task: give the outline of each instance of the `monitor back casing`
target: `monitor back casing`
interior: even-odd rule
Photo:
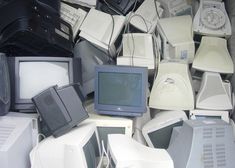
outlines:
[[[53,87],[51,87],[34,97],[32,99],[40,115],[45,122],[48,128],[50,133],[55,137],[61,136],[62,135],[68,132],[74,127],[82,121],[89,117],[86,111],[83,106],[82,102],[78,94],[74,88],[73,85],[68,85],[70,86],[65,86],[61,88]]]
[[[114,115],[125,116],[142,116],[142,112],[143,113],[147,111],[147,90],[148,72],[147,68],[141,67],[118,66],[105,65],[102,65],[100,66],[96,66],[95,71],[96,71],[95,80],[95,110],[100,114]],[[131,106],[127,106],[115,105],[114,101],[114,105],[104,104],[100,104],[99,101],[99,82],[98,84],[99,78],[99,73],[128,73],[141,74],[142,76],[142,89],[141,104],[137,107]]]
[[[68,62],[69,66],[68,73],[69,71],[69,83],[82,83],[81,71],[81,62],[80,58],[76,58],[56,57],[8,57],[8,61],[10,76],[10,81],[12,90],[11,91],[11,109],[15,111],[26,112],[36,112],[35,106],[34,105],[31,99],[21,99],[19,94],[20,92],[20,83],[19,68],[20,62]]]

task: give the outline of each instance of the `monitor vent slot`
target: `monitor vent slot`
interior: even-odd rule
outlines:
[[[220,168],[226,168],[226,155],[225,144],[216,144],[216,157],[217,167]]]
[[[221,138],[225,137],[225,128],[216,128],[216,138]]]
[[[2,148],[9,137],[13,131],[14,131],[15,127],[14,125],[3,125],[5,126],[1,125],[0,126],[0,150]]]
[[[204,168],[214,168],[213,155],[213,153],[212,144],[207,144],[203,145],[203,158]]]
[[[203,131],[203,139],[211,139],[213,135],[213,129],[211,128],[204,128]]]

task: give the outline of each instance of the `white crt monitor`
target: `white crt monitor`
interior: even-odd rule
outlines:
[[[196,110],[196,109],[194,110],[190,110],[190,114],[189,112],[190,115],[189,115],[191,119],[209,119],[207,118],[221,119],[227,122],[228,124],[230,120],[229,117],[229,111],[225,111],[211,110],[198,110],[200,109]]]
[[[108,136],[108,155],[110,159],[110,163],[109,168],[145,168],[143,167],[150,168],[174,168],[174,164],[171,158],[165,149],[157,149],[148,147],[139,143],[133,139],[124,135],[120,134],[113,134]]]
[[[84,121],[84,123],[95,123],[98,132],[100,143],[100,145],[102,140],[104,143],[105,149],[107,146],[107,139],[109,134],[124,134],[129,137],[132,137],[132,127],[133,123],[132,120],[127,118],[121,117],[108,116],[91,113],[89,113],[89,118]]]
[[[38,131],[37,122],[37,117],[33,117],[29,114],[26,115],[21,113],[17,114],[11,112],[4,116],[0,117],[0,160],[1,168],[26,168],[30,167],[30,161],[29,154],[33,147],[35,146],[37,138]]]
[[[42,141],[31,151],[30,156],[31,168],[94,168],[98,165],[100,154],[101,156],[99,142],[95,125],[86,123],[87,124],[82,124],[75,128],[71,131],[64,135],[57,138],[51,137],[53,136],[47,138]]]
[[[157,113],[154,118],[147,123],[143,126],[142,131],[144,137],[148,145],[148,146],[156,148],[162,148],[167,149],[170,142],[172,132],[173,128],[178,126],[182,126],[183,122],[183,121],[188,119],[184,111],[162,111],[158,113]]]

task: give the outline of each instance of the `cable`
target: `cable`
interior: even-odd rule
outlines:
[[[110,61],[112,61],[112,57],[111,59],[112,55],[110,49],[111,51],[111,41],[113,36],[115,24],[114,19],[112,15],[109,16],[111,16],[112,24],[112,28],[109,40],[108,45],[108,53]]]
[[[109,168],[110,160],[106,150],[104,146],[104,141],[103,140],[101,141],[102,151],[101,158],[98,165],[97,164],[97,168],[101,168],[104,155],[106,156],[108,162],[106,166],[106,168]]]

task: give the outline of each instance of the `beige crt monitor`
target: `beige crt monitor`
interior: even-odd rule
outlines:
[[[155,69],[157,62],[156,56],[155,53],[155,49],[153,41],[153,37],[152,34],[142,33],[129,33],[127,34],[123,34],[123,41],[122,39],[123,47],[123,56],[117,57],[117,65],[122,65],[139,66],[148,67],[148,69]]]
[[[203,36],[199,47],[196,53],[194,61],[192,66],[193,68],[198,70],[205,71],[216,72],[226,74],[232,74],[234,71],[234,67],[232,59],[227,48],[227,40],[223,38],[204,36]]]
[[[130,24],[132,25],[138,29],[143,32],[149,33],[153,33],[155,30],[159,16],[161,17],[163,12],[163,10],[160,6],[160,3],[155,0],[145,0],[141,5],[135,12],[130,14]]]
[[[80,37],[84,38],[92,43],[98,47],[102,50],[112,55],[113,56],[115,55],[116,51],[115,43],[123,28],[126,20],[124,16],[114,15],[113,16],[108,14],[101,11],[95,10],[97,9],[92,8],[88,13],[81,26],[81,31],[79,35]]]
[[[163,11],[164,17],[171,17],[185,15],[191,15],[192,17],[192,6],[188,5],[187,1],[185,0],[158,0],[161,4],[162,7],[163,5],[164,13]]]
[[[152,89],[150,94],[149,105],[150,108],[166,110],[190,110],[194,109],[194,91],[192,85],[191,73],[190,75],[188,64],[182,61],[168,61],[164,60],[159,64],[158,73],[153,85]]]
[[[203,75],[200,89],[197,95],[196,102],[196,108],[200,109],[217,110],[230,110],[233,108],[231,98],[231,92],[229,95],[228,90],[225,86],[219,73],[207,72],[206,71]]]
[[[157,29],[159,32],[161,39],[162,45],[161,49],[162,51],[163,59],[172,60],[176,59],[183,60],[187,61],[188,63],[192,63],[194,58],[195,52],[195,45],[193,39],[192,18],[191,16],[187,15],[185,16],[180,16],[168,18],[163,18],[159,20],[157,25]]]
[[[228,15],[226,11],[224,2],[220,2],[217,0],[202,0],[204,1],[200,1],[199,9],[198,9],[193,21],[193,27],[195,34],[208,35],[208,36],[225,37],[227,38],[231,36],[232,32],[231,25]]]
[[[82,122],[87,123],[95,123],[98,133],[100,141],[102,141],[103,139],[105,147],[107,146],[107,138],[108,134],[124,134],[128,136],[128,137],[132,137],[133,129],[133,121],[130,119],[124,117],[120,117],[114,116],[116,117],[111,116],[101,115],[95,113],[94,110],[94,103],[88,103],[86,106],[86,108],[88,112],[89,118]]]
[[[137,142],[131,138],[121,134],[113,134],[108,136],[108,155],[110,159],[110,163],[109,167],[112,168],[145,168],[143,167],[150,168],[174,168],[174,164],[171,158],[165,149],[157,149],[148,147]]]

